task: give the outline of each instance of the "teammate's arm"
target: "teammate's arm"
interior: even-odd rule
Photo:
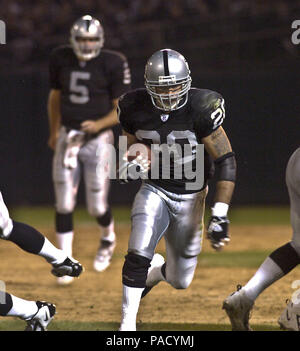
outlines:
[[[236,163],[230,142],[223,128],[221,126],[208,136],[202,139],[205,148],[215,162],[218,172],[218,180],[216,186],[216,191],[214,201],[214,205],[212,209],[212,215],[208,227],[207,233],[213,248],[220,251],[224,245],[224,244],[229,242],[228,227],[229,222],[227,216],[229,205],[234,191],[236,174]]]
[[[110,128],[117,124],[118,124],[117,108],[118,104],[118,98],[112,100],[112,105],[113,105],[112,109],[107,115],[100,119],[96,120],[87,120],[81,123],[81,130],[84,132],[94,134],[106,128]]]
[[[48,101],[48,111],[49,127],[50,133],[48,141],[48,146],[52,149],[54,150],[55,148],[56,143],[60,126],[61,124],[61,114],[60,110],[61,98],[61,90],[57,89],[51,89],[49,94]]]

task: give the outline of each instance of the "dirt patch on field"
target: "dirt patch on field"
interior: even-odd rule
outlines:
[[[1,260],[0,277],[6,283],[7,291],[17,296],[34,300],[40,299],[54,302],[57,306],[58,312],[56,320],[120,322],[122,290],[121,277],[121,271],[127,248],[130,227],[119,223],[117,227],[118,242],[112,264],[104,273],[93,272],[92,264],[98,245],[99,231],[91,226],[80,226],[76,231],[74,246],[74,257],[81,261],[86,270],[83,275],[70,286],[62,287],[57,285],[55,279],[50,273],[50,267],[44,259],[24,252],[13,244],[5,241],[0,241],[0,256]],[[244,284],[254,273],[256,269],[238,268],[202,268],[198,265],[193,282],[188,289],[179,291],[172,288],[165,283],[160,284],[142,301],[138,319],[144,322],[203,323],[228,323],[227,317],[221,307],[223,299],[234,290],[237,284]],[[291,230],[289,226],[231,226],[232,240],[226,251],[260,250],[269,250],[274,249],[290,240]],[[291,282],[300,278],[298,268],[262,293],[257,301],[252,316],[252,323],[276,324],[277,319],[285,305],[284,301],[293,293]],[[53,242],[55,242],[53,232],[45,228],[38,228]],[[213,251],[205,239],[203,251]],[[158,250],[164,252],[164,244],[160,243]]]

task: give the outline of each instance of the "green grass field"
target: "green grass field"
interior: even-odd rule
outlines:
[[[246,206],[237,208],[233,207],[230,211],[230,221],[236,225],[290,225],[290,216],[289,207],[280,207],[264,206],[250,207]],[[53,207],[20,207],[10,210],[11,216],[16,220],[28,223],[32,222],[36,225],[47,225],[53,221],[54,211]],[[113,212],[116,222],[129,222],[130,218],[130,207],[113,207]],[[84,208],[77,208],[74,215],[74,219],[78,226],[78,224],[94,223],[94,219],[90,216]],[[205,218],[207,220],[210,211],[206,211]]]
[[[229,325],[221,324],[187,324],[177,323],[179,324],[171,323],[149,323],[147,324],[137,325],[138,330],[143,331],[230,331],[231,329]],[[119,323],[88,322],[76,322],[64,321],[58,322],[54,320],[49,326],[49,331],[108,331],[117,330],[119,326]],[[0,321],[0,331],[20,331],[24,330],[24,321],[12,321]],[[279,331],[279,328],[271,325],[252,325],[253,330],[258,331]]]
[[[243,207],[239,208],[233,208],[230,212],[230,218],[232,225],[243,226],[253,226],[257,225],[262,226],[290,225],[289,211],[289,207]],[[247,268],[256,269],[271,251],[269,249],[259,250],[250,250],[225,251],[221,255],[212,251],[202,253],[199,257],[199,266],[210,268],[218,267],[237,268]],[[18,221],[24,222],[32,225],[36,227],[44,227],[53,223],[53,208],[49,207],[42,208],[38,207],[29,208],[25,207],[22,207],[11,210],[11,217]],[[152,330],[167,331],[183,331],[187,330],[198,331],[230,331],[230,324],[215,324],[153,323],[142,323],[137,329],[144,331]],[[118,329],[118,323],[66,321],[58,321],[54,320],[49,327],[49,331],[105,331]],[[94,225],[94,219],[88,215],[84,208],[79,208],[75,210],[74,223],[76,227]],[[9,330],[24,330],[24,321],[7,318],[2,318],[0,321],[0,331]],[[130,208],[114,208],[113,211],[116,223],[123,223],[130,226]],[[257,324],[253,324],[253,329],[259,331],[279,331],[279,327],[275,325]],[[207,214],[205,219],[207,224]],[[208,215],[210,211],[206,211]]]

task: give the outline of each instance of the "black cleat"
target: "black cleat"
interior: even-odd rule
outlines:
[[[84,270],[81,264],[77,261],[68,257],[60,264],[52,264],[53,268],[51,271],[52,274],[57,277],[67,276],[74,277],[78,277],[82,272]]]
[[[54,316],[56,312],[56,307],[54,304],[43,301],[36,301],[37,307],[38,307],[38,311],[31,318],[26,320],[27,324],[25,331],[47,331],[47,327],[54,317]]]

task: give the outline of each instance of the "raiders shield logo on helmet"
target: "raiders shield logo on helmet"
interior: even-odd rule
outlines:
[[[164,122],[166,122],[168,120],[169,116],[168,114],[162,114],[161,116],[161,120]]]

